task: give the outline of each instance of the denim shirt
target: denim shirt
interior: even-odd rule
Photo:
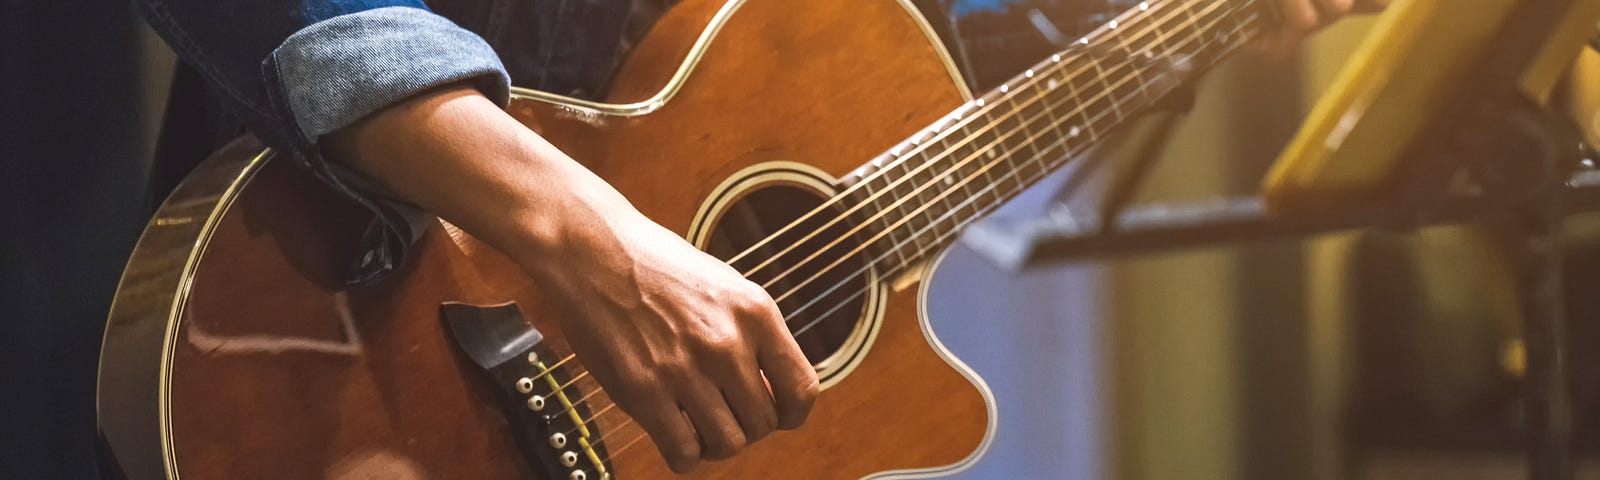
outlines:
[[[393,270],[431,219],[408,205],[371,196],[359,175],[324,160],[317,147],[320,138],[386,106],[437,86],[466,80],[502,106],[508,104],[510,84],[590,98],[602,87],[631,42],[675,0],[394,0],[135,0],[152,26],[207,85],[207,100],[268,144],[304,164],[322,180],[376,214],[351,281],[366,282]]]
[[[188,0],[135,0],[153,27],[205,81],[212,101],[267,143],[301,162],[324,181],[376,214],[366,238],[367,251],[359,260],[350,281],[360,284],[393,271],[404,257],[406,248],[432,220],[410,205],[369,196],[360,176],[324,160],[317,147],[320,138],[382,108],[436,86],[465,80],[502,106],[508,104],[510,84],[582,98],[598,98],[629,49],[675,0],[430,0]],[[1008,35],[1030,31],[1024,22],[1013,28],[1005,19],[1048,10],[1056,26],[1073,33],[1082,30],[1082,18],[1075,18],[1091,0],[931,0],[955,16],[934,16],[954,27],[970,24],[979,32],[997,27]],[[1048,51],[1052,27],[1037,24],[1022,42]],[[952,45],[958,56],[972,45],[971,57],[990,58],[981,46],[998,42],[964,38]],[[999,68],[977,68],[978,87],[1011,68],[1002,61],[990,61]]]

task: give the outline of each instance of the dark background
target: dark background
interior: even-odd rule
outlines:
[[[146,203],[143,190],[148,146],[141,144],[139,41],[131,3],[124,0],[6,1],[0,15],[0,188],[0,330],[0,475],[9,478],[91,478],[94,474],[94,389],[100,335],[122,264],[139,232]]]

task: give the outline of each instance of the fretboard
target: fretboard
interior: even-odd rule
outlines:
[[[1260,17],[1256,0],[1162,0],[1143,3],[1079,40],[1073,47],[1046,59],[1001,86],[968,103],[842,179],[850,188],[836,200],[847,203],[854,220],[863,224],[864,260],[888,277],[916,264],[950,244],[960,229],[1008,201],[1074,157],[1079,156],[1120,125],[1146,111],[1255,35]]]

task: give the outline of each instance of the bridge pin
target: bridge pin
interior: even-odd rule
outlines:
[[[545,408],[546,404],[544,397],[536,395],[529,398],[527,405],[528,408],[533,411],[541,411]]]
[[[526,394],[531,393],[534,387],[534,381],[530,378],[524,377],[517,380],[516,387],[519,393]]]
[[[570,468],[576,465],[578,459],[578,455],[571,451],[566,451],[562,453],[561,460],[563,465]]]
[[[587,480],[587,475],[585,471],[579,470],[573,470],[569,476],[570,480]]]
[[[565,447],[567,443],[567,437],[562,433],[554,433],[549,439],[551,445],[555,448],[560,449]]]

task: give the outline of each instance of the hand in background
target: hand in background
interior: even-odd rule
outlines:
[[[1268,0],[1278,2],[1276,8],[1280,15],[1279,23],[1260,38],[1257,43],[1259,48],[1269,56],[1279,58],[1287,55],[1312,33],[1348,15],[1357,14],[1378,13],[1387,7],[1391,0]]]

